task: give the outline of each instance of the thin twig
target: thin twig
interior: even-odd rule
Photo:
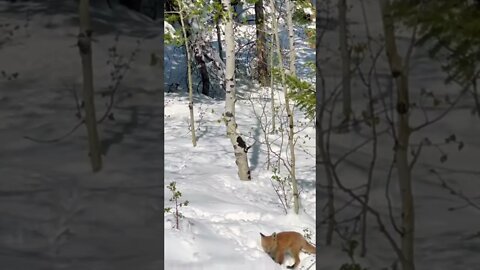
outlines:
[[[414,127],[410,129],[412,133],[420,130],[440,120],[448,114],[455,106],[458,102],[464,95],[468,91],[469,87],[469,85],[465,86],[457,97],[450,105],[450,106],[439,115],[431,120],[427,121],[420,125],[416,127]]]
[[[84,122],[84,120],[78,122],[70,131],[59,137],[52,139],[39,139],[28,136],[24,136],[24,138],[38,143],[53,143],[58,142],[62,140],[75,132]]]
[[[434,174],[435,174],[442,184],[442,187],[448,190],[451,194],[456,196],[463,200],[469,205],[474,208],[478,210],[480,210],[480,206],[478,205],[469,198],[462,193],[464,192],[457,190],[453,189],[442,177],[436,170],[432,169],[429,171]]]
[[[402,234],[401,230],[400,229],[396,223],[393,215],[392,204],[391,199],[389,193],[389,189],[392,176],[393,169],[395,162],[395,160],[392,160],[387,176],[387,179],[385,191],[385,196],[387,200],[389,216],[391,223],[395,230],[398,234]]]

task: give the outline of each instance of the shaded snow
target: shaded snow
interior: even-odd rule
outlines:
[[[180,209],[185,217],[180,231],[172,230],[174,224],[173,215],[167,214],[165,218],[165,238],[166,248],[165,253],[166,269],[227,269],[265,269],[281,269],[261,249],[259,231],[268,234],[278,231],[293,230],[301,232],[307,228],[312,232],[312,242],[315,238],[315,218],[314,159],[298,150],[298,158],[299,162],[298,171],[299,184],[303,191],[301,195],[304,211],[299,215],[285,215],[269,180],[272,174],[265,167],[266,156],[262,149],[250,151],[250,157],[258,155],[257,161],[250,159],[253,180],[249,182],[241,182],[238,178],[231,144],[225,134],[224,122],[218,124],[225,102],[202,98],[196,101],[200,108],[196,107],[197,115],[203,112],[204,116],[199,122],[201,131],[196,133],[200,138],[195,149],[191,144],[191,138],[188,132],[188,102],[186,97],[176,94],[167,94],[165,98],[165,113],[166,117],[165,132],[165,184],[175,180],[178,188],[182,193],[182,200],[189,200],[189,205]],[[249,103],[245,101],[237,101],[237,118],[239,129],[245,133],[250,129],[258,128]],[[302,266],[309,266],[316,257],[303,254]],[[165,189],[165,207],[173,204],[167,200],[171,197],[170,191]],[[307,128],[306,133],[313,136],[315,130]],[[314,146],[312,141],[305,146],[312,151]],[[253,143],[249,140],[247,144]]]
[[[92,7],[94,83],[98,118],[104,113],[106,99],[101,97],[111,83],[107,49],[115,44],[115,36],[120,33],[117,49],[126,59],[137,46],[137,40],[141,41],[137,55],[119,88],[116,105],[113,110],[116,121],[107,121],[98,126],[105,154],[103,171],[95,174],[91,173],[85,129],[82,125],[76,132],[57,143],[37,143],[24,138],[50,139],[58,137],[67,132],[77,123],[75,102],[72,90],[76,90],[81,98],[81,66],[76,40],[78,32],[77,8],[74,1],[19,1],[15,4],[0,1],[0,22],[21,25],[19,30],[0,50],[0,69],[10,73],[18,72],[18,78],[10,81],[0,77],[0,142],[0,192],[0,269],[160,269],[162,263],[159,258],[163,234],[159,229],[162,223],[160,168],[161,152],[159,141],[161,111],[159,105],[158,67],[150,66],[150,54],[158,51],[160,26],[117,6],[117,11]]]
[[[470,95],[462,99],[458,106],[442,120],[412,136],[411,141],[415,145],[427,137],[434,143],[443,144],[451,134],[455,134],[458,141],[463,141],[465,146],[461,152],[455,144],[440,146],[441,151],[435,147],[424,147],[421,155],[413,171],[413,187],[415,200],[416,222],[415,245],[416,269],[478,269],[479,263],[477,254],[480,249],[480,238],[474,236],[480,229],[480,212],[472,207],[467,207],[451,212],[448,208],[461,206],[466,203],[441,187],[441,182],[429,171],[434,168],[454,188],[469,197],[478,205],[479,201],[478,190],[479,185],[478,154],[480,150],[478,142],[480,131],[479,118],[469,112],[475,106]],[[462,87],[454,85],[444,84],[445,74],[441,71],[439,62],[429,59],[426,49],[418,47],[413,50],[409,82],[411,95],[410,100],[419,103],[421,87],[433,91],[442,102],[447,93],[452,101]],[[388,169],[391,163],[394,143],[390,135],[379,136],[377,167],[374,173],[370,204],[381,212],[384,222],[398,241],[399,237],[393,230],[389,218],[385,192]],[[369,269],[384,269],[390,267],[396,256],[392,248],[381,233],[375,220],[370,217],[368,232],[367,256],[363,258],[356,257],[358,262]],[[338,27],[325,30],[319,51],[323,52],[321,67],[329,89],[341,82],[341,62],[338,47]],[[341,178],[347,186],[358,187],[366,182],[368,168],[371,157],[371,144],[367,144],[337,169]],[[368,126],[362,126],[362,129],[346,134],[332,134],[332,153],[336,159],[371,136]],[[350,22],[349,28],[353,38],[352,45],[367,41],[367,36],[360,1],[353,4],[347,15]],[[341,239],[336,237],[334,246],[321,250],[318,259],[326,269],[339,269],[341,265],[349,260],[341,250]],[[364,0],[371,37],[376,39],[383,34],[378,1]],[[352,81],[353,104],[355,115],[361,118],[361,112],[367,108],[366,91],[358,77]],[[392,90],[387,61],[384,50],[377,65],[383,95],[389,103],[388,92]],[[399,214],[400,200],[396,169],[394,169],[390,189],[396,220],[400,220]],[[410,40],[411,33],[403,28],[398,31],[397,45],[402,56],[406,53]],[[424,100],[427,116],[432,119],[448,107],[444,102],[438,107],[433,106],[431,101]],[[410,117],[412,126],[416,126],[425,122],[425,115],[418,109],[413,109]],[[338,219],[353,217],[359,212],[360,206],[356,205],[348,208],[338,215]],[[336,207],[343,205],[351,199],[341,191],[336,191]],[[318,189],[321,200],[316,203],[323,206],[326,202],[326,189]],[[362,67],[366,75],[371,65],[367,56]],[[323,177],[325,173],[322,166],[319,172],[319,178],[322,184],[327,184]],[[443,151],[448,154],[448,159],[444,164],[440,160]],[[322,224],[317,234],[324,235],[327,226]],[[327,211],[320,213],[319,222],[326,220]],[[333,25],[335,25],[337,7],[333,6]],[[378,129],[386,128],[384,115],[381,115],[382,123]],[[376,111],[382,111],[382,106],[377,103]],[[336,114],[333,121],[340,121]],[[378,49],[380,45],[374,45],[374,50]],[[378,93],[375,85],[374,92]]]

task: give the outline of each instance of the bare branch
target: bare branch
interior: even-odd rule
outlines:
[[[431,120],[427,121],[420,125],[416,127],[411,128],[410,130],[412,133],[420,130],[424,128],[437,122],[447,115],[455,106],[459,101],[467,92],[469,88],[469,86],[465,86],[460,93],[452,103],[450,103],[450,106],[439,115]]]
[[[462,191],[458,190],[456,190],[450,186],[436,170],[432,169],[431,168],[430,172],[436,175],[439,180],[441,183],[443,188],[447,189],[452,195],[456,196],[464,201],[469,205],[474,208],[478,210],[480,210],[480,206],[474,202],[469,198],[465,195],[464,195]]]
[[[64,139],[75,132],[85,121],[83,120],[79,122],[72,128],[72,129],[63,135],[62,135],[59,137],[52,139],[39,139],[28,136],[24,136],[24,138],[38,143],[55,143],[60,141]]]
[[[410,172],[413,168],[413,167],[417,161],[419,156],[420,156],[421,151],[424,144],[424,143],[425,142],[421,141],[417,148],[413,153],[413,158],[409,166],[409,168]]]
[[[394,218],[393,216],[393,212],[391,200],[389,192],[390,183],[394,165],[395,164],[395,160],[392,160],[387,176],[387,180],[385,192],[385,196],[387,200],[389,215],[390,221],[395,230],[398,234],[402,234],[401,230],[400,229],[396,223]]]
[[[372,137],[365,140],[365,141],[356,146],[345,153],[335,161],[332,165],[334,169],[340,164],[340,162],[344,161],[347,157],[356,152],[363,147],[375,139]],[[377,135],[381,135],[387,133],[389,129],[385,129],[377,134]]]

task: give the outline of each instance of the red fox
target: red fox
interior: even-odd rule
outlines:
[[[272,235],[266,236],[260,233],[261,237],[261,243],[262,247],[267,254],[276,262],[282,265],[284,258],[284,254],[288,251],[294,258],[296,262],[292,265],[286,267],[292,269],[297,267],[300,262],[299,254],[301,250],[302,250],[308,253],[315,254],[316,252],[316,247],[307,242],[303,236],[300,233],[292,231],[288,231],[284,232],[274,233]]]

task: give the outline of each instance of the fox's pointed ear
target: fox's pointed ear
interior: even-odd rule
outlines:
[[[261,237],[265,237],[265,235],[264,235],[261,233],[260,232]]]
[[[277,235],[275,231],[272,235],[274,239],[275,238],[276,238]]]

